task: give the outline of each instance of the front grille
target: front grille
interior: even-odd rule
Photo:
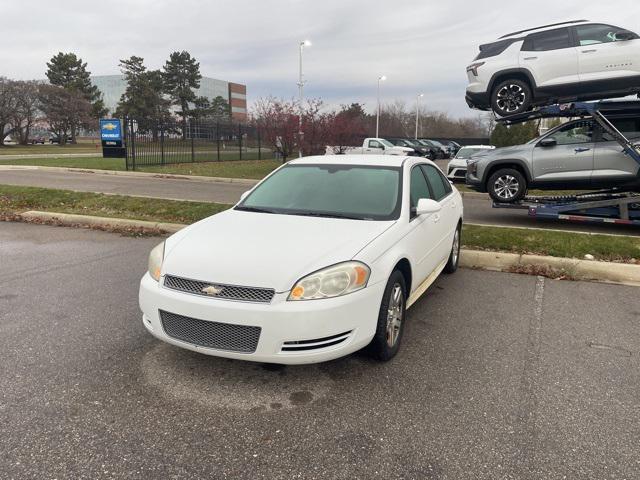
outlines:
[[[164,280],[164,286],[171,289],[212,298],[261,303],[270,303],[275,294],[275,290],[271,289],[256,287],[248,287],[219,284],[188,279],[167,275]],[[211,286],[219,287],[220,291],[214,295],[209,295],[202,290]]]
[[[255,352],[260,337],[261,327],[228,324],[202,320],[184,316],[160,310],[160,316],[163,328],[166,334],[172,338],[203,347],[234,352],[251,353]]]

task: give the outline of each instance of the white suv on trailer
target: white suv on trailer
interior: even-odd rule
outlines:
[[[519,31],[504,36],[494,42],[480,46],[480,52],[471,65],[467,67],[469,83],[466,93],[466,101],[471,108],[494,111],[499,116],[521,113],[539,105],[620,97],[640,93],[640,38],[636,33],[611,25],[580,20]]]

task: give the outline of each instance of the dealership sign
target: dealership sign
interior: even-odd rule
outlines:
[[[100,119],[100,125],[101,139],[104,141],[122,141],[122,133],[121,124],[119,119]]]

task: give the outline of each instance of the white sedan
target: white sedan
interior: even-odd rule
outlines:
[[[443,271],[453,273],[458,265],[463,208],[461,196],[432,161],[413,157],[343,155],[299,158],[280,167],[242,197],[233,208],[195,223],[168,238],[151,251],[148,271],[141,280],[139,299],[145,328],[157,338],[174,345],[210,355],[277,364],[299,364],[320,362],[344,356],[366,347],[372,356],[382,361],[391,359],[398,351],[404,330],[405,312]]]
[[[466,146],[461,148],[453,159],[447,164],[447,175],[450,180],[465,180],[467,168],[467,161],[474,155],[494,149],[494,146],[484,145],[474,145],[470,146]]]

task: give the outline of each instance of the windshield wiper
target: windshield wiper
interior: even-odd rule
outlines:
[[[355,216],[346,214],[334,213],[312,212],[296,211],[291,212],[285,212],[288,214],[293,215],[308,216],[312,217],[335,218],[343,219],[360,220],[372,220],[371,218]]]
[[[261,213],[268,213],[270,214],[279,213],[265,208],[256,207],[244,206],[236,206],[235,209],[236,210],[252,212]]]

